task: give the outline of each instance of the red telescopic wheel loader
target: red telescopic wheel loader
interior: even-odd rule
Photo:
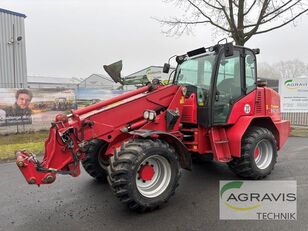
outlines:
[[[104,101],[76,110],[67,115],[60,114],[55,117],[45,144],[45,155],[40,163],[34,154],[18,150],[16,163],[29,184],[49,184],[55,181],[57,174],[68,174],[76,178],[80,173],[80,161],[88,174],[100,181],[107,181],[116,197],[131,209],[142,211],[153,210],[169,199],[175,192],[180,176],[180,168],[191,170],[191,156],[210,157],[219,162],[225,162],[236,175],[248,179],[261,179],[270,174],[276,162],[277,152],[287,140],[290,130],[290,123],[280,118],[280,97],[276,92],[257,80],[256,55],[260,50],[235,46],[231,42],[197,49],[176,57],[177,66],[175,72],[170,74],[169,85],[163,85],[157,78],[145,86]],[[103,67],[115,82],[121,82],[122,61]],[[163,71],[169,73],[170,64],[165,64]]]

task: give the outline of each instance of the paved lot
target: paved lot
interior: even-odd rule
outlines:
[[[211,163],[195,164],[192,172],[183,171],[179,187],[175,196],[162,209],[146,214],[140,214],[132,212],[122,206],[112,194],[108,185],[98,184],[83,172],[79,178],[73,178],[69,176],[60,176],[54,184],[48,186],[44,185],[40,187],[32,186],[26,184],[21,174],[14,163],[0,163],[0,174],[1,178],[0,185],[0,230],[6,231],[13,230],[29,230],[33,231],[40,230],[54,230],[61,231],[76,230],[160,230],[238,230],[308,230],[308,138],[290,138],[281,153],[274,171],[266,180],[297,180],[298,188],[298,221],[227,221],[219,220],[219,209],[218,192],[219,180],[225,180],[238,179],[228,169],[225,165]]]

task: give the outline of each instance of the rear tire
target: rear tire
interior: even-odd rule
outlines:
[[[237,175],[244,178],[251,179],[261,179],[265,177],[271,173],[277,160],[277,147],[276,140],[272,133],[268,129],[260,127],[251,127],[245,134],[242,140],[241,154],[241,158],[233,158],[233,160],[228,163],[229,168]]]
[[[106,147],[106,143],[100,140],[92,140],[89,145],[90,145],[87,152],[85,157],[82,161],[82,165],[88,174],[100,182],[107,182],[107,173],[108,161],[101,160],[102,156],[103,155],[101,155],[104,151]]]
[[[180,177],[179,162],[176,154],[173,148],[168,145],[169,144],[160,140],[140,139],[136,139],[130,141],[122,146],[120,150],[114,156],[110,158],[110,164],[108,168],[108,180],[112,190],[122,203],[126,204],[130,209],[142,212],[154,210],[164,203],[168,201],[171,196],[174,195]]]

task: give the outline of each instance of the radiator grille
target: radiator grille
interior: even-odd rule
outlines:
[[[262,97],[263,99],[262,95],[262,91],[258,90],[260,91],[257,91],[256,104],[256,113],[262,113],[263,108],[262,105]]]

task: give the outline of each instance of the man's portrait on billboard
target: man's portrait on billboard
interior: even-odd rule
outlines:
[[[16,102],[12,106],[5,108],[6,114],[7,117],[12,116],[31,116],[32,112],[29,106],[33,97],[33,95],[31,91],[27,89],[18,89],[15,95]]]
[[[31,124],[32,122],[32,117],[31,119],[32,112],[29,106],[33,97],[33,95],[31,91],[27,89],[19,89],[16,91],[15,98],[15,103],[11,106],[9,106],[3,109],[5,113],[5,119],[6,125],[23,124]]]

